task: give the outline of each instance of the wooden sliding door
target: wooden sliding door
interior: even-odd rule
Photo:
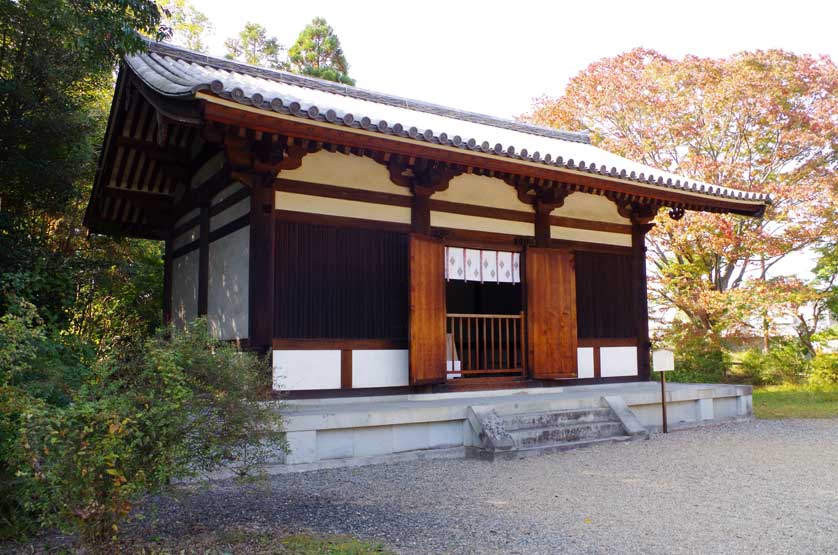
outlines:
[[[577,332],[575,278],[573,264],[573,254],[566,249],[531,248],[526,251],[525,265],[527,300],[528,360],[532,377],[538,379],[573,378],[577,376]]]
[[[444,251],[443,243],[435,238],[415,234],[410,236],[409,251],[410,275],[409,282],[409,360],[411,385],[424,385],[444,382],[446,378],[446,315],[445,300]]]

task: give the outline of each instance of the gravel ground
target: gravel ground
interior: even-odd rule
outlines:
[[[243,486],[226,481],[174,497],[151,499],[142,510],[146,518],[131,524],[129,534],[186,534],[240,525],[264,529],[349,534],[368,540],[380,540],[396,552],[407,555],[430,554],[683,553],[838,554],[838,419],[799,421],[753,421],[653,436],[651,440],[603,446],[517,461],[489,463],[466,460],[441,460],[323,471],[273,477],[266,483]]]

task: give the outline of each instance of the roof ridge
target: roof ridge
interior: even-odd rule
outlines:
[[[544,127],[517,121],[398,96],[362,88],[345,85],[312,77],[303,76],[276,69],[270,69],[199,53],[172,44],[145,39],[149,51],[162,55],[177,57],[193,63],[203,64],[256,77],[341,95],[353,98],[450,118],[554,139],[587,144],[591,143],[589,135],[585,132],[573,132]]]

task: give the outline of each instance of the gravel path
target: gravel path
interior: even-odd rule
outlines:
[[[441,460],[323,471],[273,477],[267,483],[243,486],[223,482],[173,498],[152,499],[144,509],[146,518],[130,526],[136,534],[179,534],[234,525],[355,535],[363,539],[380,540],[397,552],[405,555],[432,554],[681,553],[838,554],[838,419],[802,421],[757,421],[654,436],[651,440],[604,446],[517,461],[488,463],[465,460]]]

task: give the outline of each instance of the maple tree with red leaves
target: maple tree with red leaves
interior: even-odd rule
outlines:
[[[776,312],[778,295],[792,295],[794,280],[770,280],[771,268],[789,255],[817,245],[838,232],[836,193],[838,189],[838,70],[830,58],[798,55],[780,50],[742,52],[721,60],[688,56],[674,60],[652,50],[636,49],[617,56],[597,61],[573,78],[560,98],[541,97],[524,119],[541,125],[590,132],[593,143],[631,159],[715,185],[770,194],[773,200],[762,219],[706,213],[688,213],[681,221],[673,221],[662,211],[648,237],[652,303],[659,307],[680,309],[694,333],[717,339],[732,331],[752,327],[754,321],[770,324]],[[776,284],[777,294],[767,294]]]

